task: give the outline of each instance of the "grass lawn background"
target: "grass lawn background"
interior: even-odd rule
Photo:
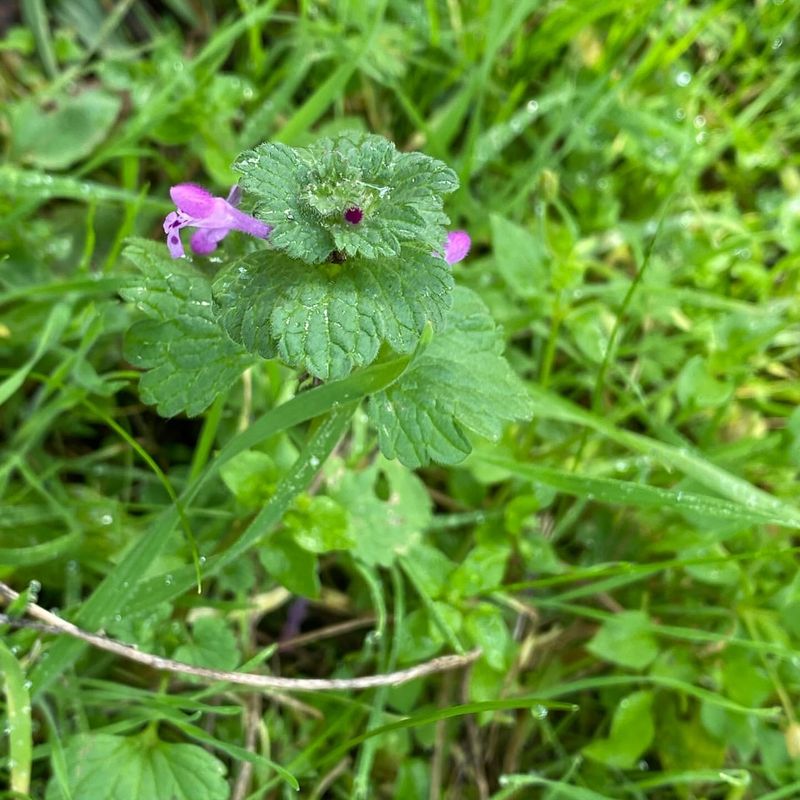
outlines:
[[[4,8],[0,56],[0,504],[0,579],[21,592],[32,584],[40,604],[148,652],[229,671],[255,658],[262,668],[289,677],[346,677],[400,669],[443,653],[483,649],[473,668],[359,693],[259,695],[226,684],[204,686],[25,628],[0,628],[0,796],[80,800],[274,798],[771,798],[800,797],[800,578],[796,548],[800,487],[800,161],[800,6],[790,0],[598,0],[520,0],[328,2],[33,0]],[[112,570],[157,527],[167,509],[227,442],[298,391],[298,375],[274,361],[253,371],[200,417],[164,419],[138,399],[138,373],[123,356],[124,333],[142,314],[117,294],[134,269],[120,254],[131,234],[161,240],[170,184],[194,180],[224,195],[237,178],[230,166],[238,152],[267,139],[300,146],[347,128],[374,132],[443,160],[457,171],[463,187],[446,204],[454,224],[473,235],[471,256],[454,268],[457,282],[477,290],[505,331],[509,361],[531,390],[535,415],[494,442],[480,441],[462,465],[411,472],[376,457],[375,436],[360,413],[311,495],[302,494],[278,530],[196,588],[174,589],[192,564],[191,547],[179,527],[131,588]],[[228,548],[269,498],[313,430],[288,427],[231,460],[185,509],[203,564]],[[287,531],[344,524],[318,497],[335,498],[370,546],[391,550],[384,563],[364,563],[350,547],[314,554],[279,545]],[[388,546],[384,521],[398,504],[408,523]],[[107,575],[110,601],[88,600]],[[79,764],[91,766],[96,780],[76,775]],[[251,245],[233,234],[231,250]]]

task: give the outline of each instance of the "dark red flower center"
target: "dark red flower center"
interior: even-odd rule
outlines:
[[[344,213],[344,219],[349,223],[354,225],[360,223],[363,217],[363,211],[358,207],[354,206],[347,209]]]

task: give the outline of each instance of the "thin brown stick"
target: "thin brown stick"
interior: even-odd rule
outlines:
[[[327,773],[320,781],[314,789],[309,800],[318,800],[324,796],[327,791],[340,776],[345,773],[350,766],[351,762],[351,758],[347,755]]]
[[[474,715],[466,715],[465,722],[470,753],[472,760],[474,781],[480,800],[488,800],[490,795],[489,787],[485,769],[485,760],[480,733]],[[465,671],[462,677],[461,687],[462,703],[469,703],[469,672]]]
[[[262,708],[261,709],[262,698],[256,694],[248,696],[245,703],[244,717],[245,735],[245,749],[251,753],[255,753]],[[254,769],[253,761],[243,760],[240,766],[231,796],[231,800],[245,800],[250,786]]]
[[[327,638],[354,631],[362,628],[369,627],[375,622],[375,615],[366,616],[330,625],[286,639],[278,644],[276,650],[280,652],[297,648],[301,646]]]
[[[407,669],[381,675],[373,675],[347,679],[298,679],[207,669],[146,653],[105,636],[87,632],[34,603],[29,603],[25,611],[43,624],[34,627],[47,633],[69,635],[108,652],[155,669],[189,675],[210,682],[221,681],[264,690],[307,691],[360,690],[382,686],[396,686],[418,678],[439,672],[461,668],[475,661],[481,653],[478,649],[464,655],[452,655],[436,658]],[[18,599],[18,593],[0,581],[0,595],[11,601]],[[15,624],[16,620],[0,613],[0,622]]]

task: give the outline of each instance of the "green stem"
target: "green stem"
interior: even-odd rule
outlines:
[[[557,347],[558,339],[558,335],[563,317],[563,311],[561,303],[561,291],[557,294],[555,307],[553,311],[549,335],[543,355],[539,381],[542,388],[547,388]]]
[[[391,650],[387,655],[385,635],[380,637],[380,658],[382,671],[389,672],[395,670],[399,654],[400,634],[405,614],[404,592],[403,581],[397,567],[392,567],[392,573],[394,605],[394,625]],[[369,778],[380,741],[377,737],[366,741],[360,752],[353,784],[353,797],[357,800],[364,800],[369,797]],[[383,716],[388,694],[388,687],[384,686],[376,692],[367,724],[367,731],[374,729],[379,725]],[[379,606],[385,605],[381,597]],[[382,614],[385,618],[385,607]]]

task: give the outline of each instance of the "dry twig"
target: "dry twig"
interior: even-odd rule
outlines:
[[[263,690],[306,691],[359,690],[383,686],[396,686],[418,678],[439,672],[456,669],[469,665],[478,658],[480,651],[475,650],[463,655],[452,655],[436,658],[410,668],[380,675],[373,675],[347,679],[300,679],[207,669],[146,653],[105,636],[87,632],[34,603],[29,603],[25,611],[40,623],[33,623],[0,614],[0,622],[34,628],[46,633],[68,635],[108,652],[155,669],[189,675],[210,682],[220,681]],[[18,593],[0,581],[0,595],[10,601],[17,600]]]

